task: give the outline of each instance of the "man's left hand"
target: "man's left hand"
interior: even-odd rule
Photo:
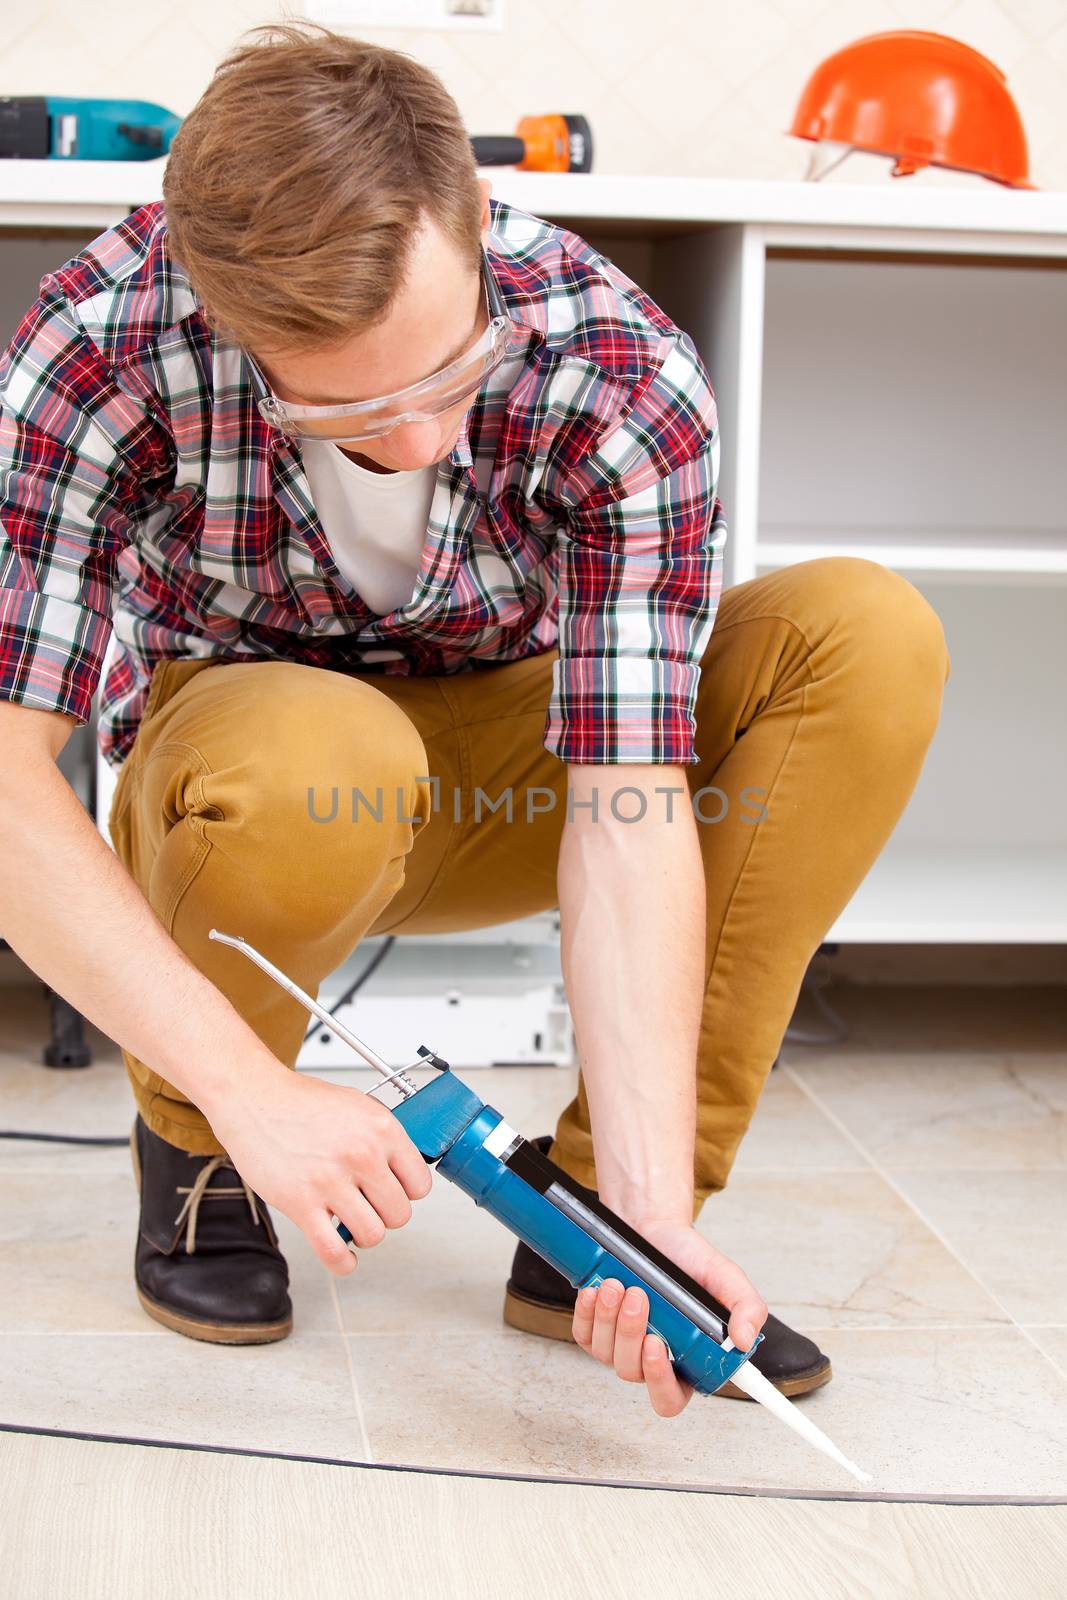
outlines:
[[[685,1409],[695,1390],[675,1373],[662,1339],[646,1332],[649,1315],[648,1294],[635,1287],[625,1288],[618,1280],[607,1278],[598,1288],[581,1290],[575,1303],[572,1330],[576,1342],[602,1364],[613,1366],[621,1380],[646,1383],[653,1409],[660,1416],[675,1416]],[[694,1227],[686,1224],[646,1220],[634,1227],[655,1247],[711,1292],[730,1312],[728,1333],[737,1349],[748,1350],[767,1317],[767,1308],[739,1266],[713,1247]]]

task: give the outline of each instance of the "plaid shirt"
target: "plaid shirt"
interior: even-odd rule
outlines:
[[[116,649],[102,687],[99,736],[105,757],[118,768],[134,741],[154,664],[166,657],[281,658],[342,671],[438,675],[483,668],[557,647],[544,746],[566,763],[693,763],[695,689],[718,602],[726,524],[717,494],[719,440],[714,392],[693,343],[638,286],[576,234],[491,198],[491,229],[483,264],[493,315],[504,311],[520,328],[513,351],[477,392],[454,450],[440,462],[416,587],[409,602],[384,616],[371,610],[338,570],[317,516],[297,446],[272,430],[258,415],[261,378],[240,348],[211,332],[181,267],[170,257],[163,206],[142,206],[45,279],[0,362],[0,698],[88,720],[112,628]]]

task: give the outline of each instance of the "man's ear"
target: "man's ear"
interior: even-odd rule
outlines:
[[[490,180],[486,178],[479,178],[478,182],[483,192],[483,204],[481,218],[481,226],[484,240],[484,235],[491,226],[491,213],[489,203],[492,185]]]

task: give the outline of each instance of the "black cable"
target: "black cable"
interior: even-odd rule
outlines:
[[[110,1147],[120,1147],[129,1144],[129,1136],[112,1137],[81,1136],[42,1132],[0,1130],[0,1139]],[[335,1015],[355,994],[378,968],[395,942],[396,935],[389,935],[364,969],[342,994],[329,1010],[331,1016]],[[304,1037],[305,1044],[323,1024],[316,1017]]]
[[[832,975],[827,967],[821,981],[816,964],[820,956],[831,956],[837,953],[837,945],[822,944],[805,972],[799,994],[809,996],[814,1007],[829,1026],[821,1031],[798,1027],[792,1019],[783,1036],[783,1042],[797,1043],[811,1045],[827,1045],[839,1043],[848,1037],[850,1029],[847,1023],[825,997],[822,991],[832,984]]]
[[[119,1137],[106,1137],[80,1136],[40,1132],[0,1130],[0,1139],[106,1146],[126,1146],[129,1142],[129,1136]]]
[[[335,1016],[352,998],[378,968],[396,941],[396,935],[388,935],[379,950],[374,954],[366,967],[328,1010],[331,1016]],[[304,1043],[308,1042],[316,1032],[325,1026],[320,1019],[314,1017],[304,1036]]]

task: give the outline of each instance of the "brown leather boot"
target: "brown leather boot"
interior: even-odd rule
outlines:
[[[209,1342],[240,1344],[271,1342],[287,1337],[292,1328],[292,1308],[288,1293],[288,1272],[267,1207],[240,1177],[226,1156],[192,1156],[152,1133],[138,1113],[130,1136],[131,1155],[140,1197],[140,1221],[135,1257],[135,1280],[139,1299],[147,1314],[171,1330]]]
[[[527,1245],[519,1241],[506,1289],[503,1316],[505,1323],[523,1331],[571,1342],[573,1313],[577,1292],[567,1279]],[[784,1395],[793,1396],[818,1388],[832,1379],[832,1364],[815,1343],[769,1314],[763,1328],[764,1340],[750,1361]],[[752,1398],[729,1382],[716,1392],[717,1396],[741,1399]],[[531,1141],[546,1156],[552,1144],[553,1135],[545,1135]],[[596,1191],[569,1180],[578,1195],[597,1198]]]

